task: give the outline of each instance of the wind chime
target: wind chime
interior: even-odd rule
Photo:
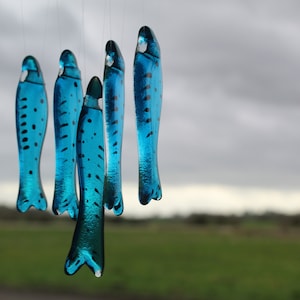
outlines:
[[[116,42],[109,40],[106,45],[105,65],[102,85],[101,80],[96,76],[90,80],[84,98],[82,89],[81,76],[75,56],[70,50],[63,50],[59,62],[59,72],[54,88],[54,115],[56,164],[54,194],[52,209],[54,214],[58,215],[67,212],[71,218],[77,220],[71,247],[65,263],[65,272],[69,275],[74,274],[83,264],[87,264],[97,278],[103,274],[104,264],[104,209],[112,210],[116,216],[122,215],[124,206],[122,194],[121,161],[125,93],[124,82],[125,64],[120,50]],[[134,61],[133,75],[134,79],[134,94],[138,148],[139,184],[138,191],[140,204],[146,205],[153,199],[158,200],[162,197],[157,158],[157,148],[162,99],[162,76],[159,44],[152,30],[144,25],[139,31]],[[47,210],[47,200],[41,183],[40,168],[40,159],[48,121],[48,100],[42,73],[37,59],[32,56],[28,56],[23,59],[21,76],[18,84],[16,96],[16,127],[19,156],[19,191],[17,201],[17,210],[23,213],[33,207],[39,210]],[[76,164],[77,164],[79,183],[79,200],[76,191]],[[103,112],[99,105],[99,100],[103,98]]]

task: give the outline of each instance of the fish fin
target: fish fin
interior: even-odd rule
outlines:
[[[105,177],[104,190],[104,194],[103,196],[106,209],[110,210],[113,209],[113,213],[117,216],[120,216],[123,212],[123,201],[122,192],[116,193],[116,185],[107,178],[107,176]]]
[[[152,199],[155,200],[160,200],[162,197],[162,192],[160,180],[158,175],[153,178],[151,182],[146,181],[150,178],[146,177],[141,173],[140,172],[139,187],[139,200],[142,205],[147,205]],[[144,181],[144,178],[148,178],[146,179]]]
[[[47,202],[45,194],[41,186],[37,187],[35,186],[33,190],[33,188],[29,190],[28,187],[23,187],[25,186],[20,185],[17,201],[17,209],[18,211],[23,213],[29,210],[31,208],[29,207],[34,207],[39,210],[44,211],[47,209]]]
[[[67,211],[71,219],[77,220],[78,216],[79,209],[78,206],[77,195],[75,194],[70,195],[66,197],[63,197],[59,195],[59,194],[55,192],[53,201],[52,210],[55,215],[60,215]],[[63,201],[62,198],[66,198]]]
[[[123,200],[122,193],[120,192],[118,197],[116,198],[115,199],[113,207],[113,213],[117,216],[118,216],[122,215],[124,208],[123,204]]]
[[[76,248],[75,251],[71,251],[68,256],[65,265],[65,273],[68,275],[72,275],[76,273],[79,269],[81,267],[86,263],[89,268],[93,271],[96,277],[101,277],[103,271],[102,269],[93,256],[88,250],[84,250]]]

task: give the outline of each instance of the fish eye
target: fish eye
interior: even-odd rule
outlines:
[[[113,65],[114,61],[113,57],[110,55],[106,55],[106,65],[110,67]]]
[[[62,76],[64,72],[64,68],[62,67],[59,68],[58,77]]]
[[[22,70],[20,77],[20,82],[24,82],[26,79],[28,75],[28,70]]]
[[[137,50],[142,53],[144,53],[147,49],[148,44],[145,38],[141,37],[139,37],[138,41]]]

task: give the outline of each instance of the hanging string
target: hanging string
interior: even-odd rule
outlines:
[[[46,17],[45,19],[43,32],[42,39],[42,54],[41,54],[43,61],[45,57],[46,42],[46,39],[48,35],[47,33],[48,29],[49,22],[50,0],[47,1],[46,10]]]
[[[82,57],[83,55],[83,61],[84,75],[82,76],[83,78],[83,86],[85,87],[87,83],[86,82],[87,75],[86,74],[86,40],[85,42],[86,37],[85,33],[86,29],[85,24],[85,4],[85,0],[81,0],[81,13],[82,11],[81,20],[82,24],[81,25],[81,48],[83,52]]]
[[[27,51],[26,41],[25,34],[25,30],[24,13],[24,9],[23,0],[20,0],[20,13],[21,17],[20,24],[21,26],[22,40],[24,55],[26,55]]]
[[[122,16],[121,29],[121,35],[120,44],[121,48],[123,47],[124,37],[125,20],[125,19],[127,4],[126,6],[127,2],[126,0],[123,0]]]
[[[61,25],[60,8],[60,1],[58,0],[56,2],[56,9],[57,25],[57,31],[59,42],[59,52],[62,52],[62,40],[61,33],[60,28],[61,30]]]

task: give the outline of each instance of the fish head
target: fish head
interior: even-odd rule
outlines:
[[[117,43],[112,40],[109,40],[106,44],[106,46],[105,51],[106,49],[105,64],[106,66],[116,68],[122,71],[124,71],[125,67],[124,60],[120,50],[117,44]]]
[[[99,78],[100,77],[95,76],[90,79],[87,89],[86,94],[84,101],[84,104],[85,106],[97,109],[100,109],[99,105],[98,100],[102,98],[102,84]]]
[[[28,81],[35,83],[39,83],[43,84],[43,78],[40,66],[38,62],[34,57],[30,55],[25,57],[22,63],[21,75],[20,80],[21,82]]]
[[[80,73],[78,68],[77,61],[75,55],[69,50],[67,49],[63,51],[60,57],[59,64],[60,69],[59,72],[59,76],[64,75],[68,76],[68,75],[73,77],[75,78],[79,78],[80,80]]]
[[[159,58],[160,58],[160,47],[155,35],[153,31],[147,26],[142,26],[144,27],[141,27],[138,34],[138,38],[136,52],[145,53],[152,56]]]

